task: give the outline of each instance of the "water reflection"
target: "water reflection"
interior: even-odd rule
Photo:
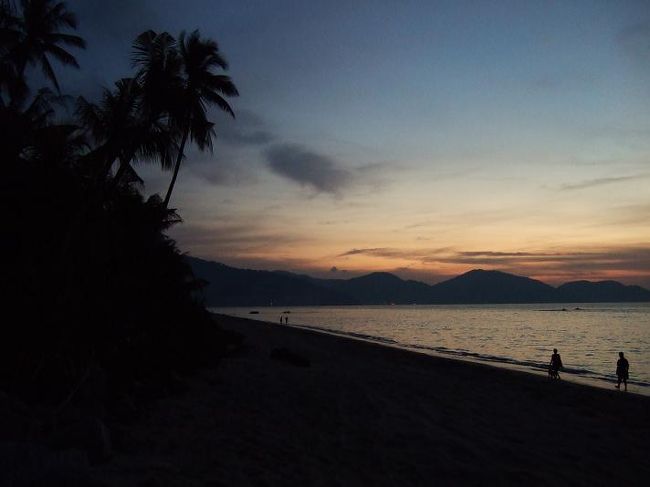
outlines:
[[[522,305],[412,306],[316,307],[297,307],[291,309],[291,324],[321,328],[363,338],[397,344],[401,346],[461,357],[468,357],[497,364],[521,366],[538,370],[545,369],[553,348],[560,348],[565,368],[565,377],[572,374],[596,379],[614,381],[618,351],[624,351],[630,362],[631,384],[650,393],[650,303],[627,304]],[[282,311],[278,308],[254,308],[260,314],[250,315],[251,308],[221,308],[214,311],[232,315],[274,322]]]

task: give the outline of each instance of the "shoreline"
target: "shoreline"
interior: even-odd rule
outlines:
[[[532,485],[644,485],[650,475],[646,444],[650,435],[650,397],[590,387],[565,381],[552,381],[529,373],[443,357],[439,357],[300,328],[217,314],[214,320],[223,328],[243,335],[243,347],[221,362],[218,368],[190,377],[185,395],[163,399],[152,408],[150,415],[130,428],[119,455],[98,470],[108,485],[244,485],[295,486],[310,485]]]
[[[440,351],[432,347],[407,345],[380,337],[352,333],[340,330],[326,328],[314,325],[295,323],[281,325],[276,322],[240,316],[224,314],[218,312],[210,311],[213,316],[240,319],[264,323],[270,325],[310,331],[385,347],[388,347],[422,355],[474,364],[478,364],[498,369],[515,371],[543,378],[547,378],[547,366],[542,363],[539,367],[518,363],[513,358],[511,363],[506,356],[502,360],[485,358],[479,355],[473,357],[471,353],[464,355],[452,350],[448,352]],[[616,378],[614,373],[610,378],[596,377],[579,374],[566,370],[560,374],[562,381],[603,390],[615,390]],[[627,393],[646,397],[650,397],[650,387],[644,386],[642,382],[629,381]]]
[[[452,353],[446,353],[427,347],[416,348],[412,346],[404,345],[370,337],[356,336],[348,333],[331,330],[310,325],[292,324],[280,325],[272,322],[259,320],[250,320],[257,321],[276,326],[286,326],[330,335],[380,346],[387,347],[432,357],[491,367],[498,369],[519,372],[547,379],[546,368],[537,368],[504,361],[486,359],[479,357],[456,355]],[[561,380],[578,385],[604,390],[612,390],[617,380],[612,373],[612,380],[581,376],[577,374],[566,371],[562,372]],[[627,393],[646,397],[650,397],[650,388],[629,380]],[[232,318],[240,318],[230,315],[220,315]]]

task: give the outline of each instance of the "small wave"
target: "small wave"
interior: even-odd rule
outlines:
[[[409,344],[404,347],[417,350],[427,350],[445,355],[461,358],[467,358],[474,359],[483,362],[527,368],[540,371],[544,371],[548,369],[548,363],[529,360],[521,360],[508,357],[472,352],[462,349],[448,349],[444,347],[427,346],[414,344]],[[577,367],[563,367],[562,372],[568,374],[593,379],[605,382],[613,382],[616,377],[599,373],[589,369]],[[646,388],[650,388],[650,383],[640,380],[628,380],[629,384]]]
[[[307,325],[297,325],[298,327],[318,331],[322,331],[336,335],[347,336],[361,339],[376,342],[390,344],[398,344],[398,342],[394,340],[388,338],[372,335],[360,333],[352,332],[347,332],[338,330],[334,330],[323,327],[319,327]]]
[[[396,345],[407,349],[429,351],[448,356],[479,361],[505,366],[511,366],[545,372],[548,368],[548,363],[531,360],[522,360],[509,357],[487,354],[483,354],[465,349],[451,349],[441,346],[430,346],[415,344],[404,344],[392,339],[363,333],[349,332],[308,325],[297,325],[302,328],[325,332],[336,335],[350,337],[390,345]],[[596,380],[601,383],[615,383],[615,376],[602,374],[589,369],[576,367],[563,367],[562,372],[566,374],[581,377],[592,380]],[[628,380],[628,384],[650,389],[650,382],[638,380]]]

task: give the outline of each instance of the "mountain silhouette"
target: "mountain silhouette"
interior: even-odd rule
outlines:
[[[336,290],[349,296],[356,302],[360,304],[392,304],[425,303],[430,301],[431,288],[426,284],[415,281],[405,281],[394,275],[386,272],[377,272],[350,279],[343,279],[313,280],[324,287]]]
[[[503,304],[563,302],[641,302],[650,301],[650,291],[638,286],[627,286],[615,281],[590,282],[578,281],[564,284],[556,288],[540,281],[499,271],[476,269],[432,286],[418,281],[406,280],[387,272],[377,272],[349,279],[322,279],[284,271],[267,271],[240,269],[192,257],[186,257],[196,276],[207,283],[202,293],[206,306],[281,306],[415,304]]]
[[[221,264],[196,258],[187,258],[196,277],[208,282],[202,293],[207,306],[257,306],[280,305],[326,305],[359,304],[350,297],[335,290],[315,284],[306,279],[287,273],[238,269]]]
[[[498,271],[488,271],[480,269],[473,270],[456,277],[432,286],[433,303],[480,303],[490,304],[544,302],[552,302],[558,299],[556,288],[539,281]]]
[[[578,302],[607,302],[630,301],[648,301],[648,297],[649,291],[639,286],[633,285],[627,286],[613,280],[595,282],[585,281],[584,280],[566,283],[558,287],[558,291],[569,301]]]

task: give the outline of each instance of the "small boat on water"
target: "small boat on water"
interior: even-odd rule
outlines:
[[[259,314],[259,311],[253,310],[248,312],[250,313],[248,314]]]

